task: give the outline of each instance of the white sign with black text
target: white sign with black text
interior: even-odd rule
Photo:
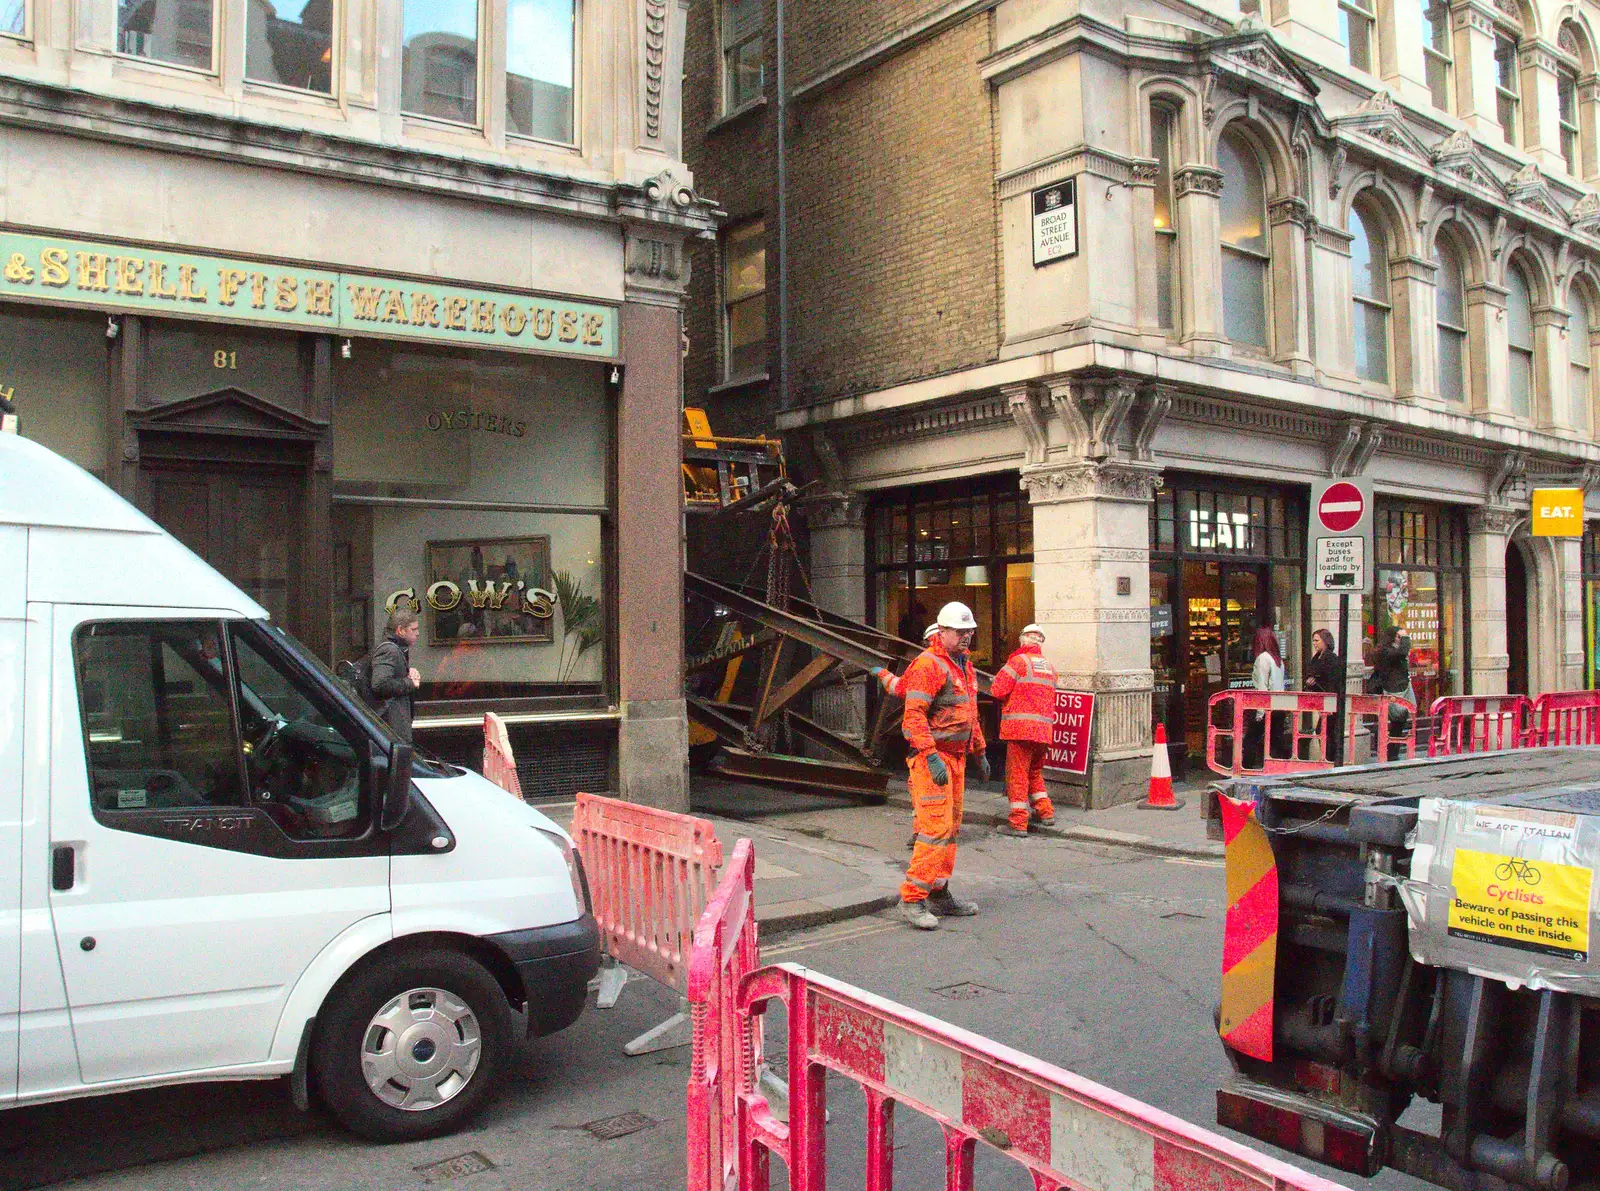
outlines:
[[[1311,487],[1307,539],[1307,592],[1363,594],[1371,590],[1374,574],[1371,564],[1373,549],[1374,500],[1371,480],[1363,476],[1314,481]]]
[[[1076,255],[1078,251],[1076,189],[1075,179],[1068,180],[1032,192],[1032,240],[1033,262],[1036,267]]]

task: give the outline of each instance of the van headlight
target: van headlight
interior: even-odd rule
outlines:
[[[560,833],[540,828],[534,828],[559,848],[566,864],[575,900],[585,913],[592,912],[591,900],[585,872],[580,857],[568,839]]]

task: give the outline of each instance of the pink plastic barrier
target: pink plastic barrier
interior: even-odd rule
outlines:
[[[696,922],[707,903],[723,855],[712,825],[707,820],[580,792],[571,829],[587,873],[595,915],[609,956],[682,993],[687,991],[687,963]]]
[[[1398,696],[1361,694],[1346,696],[1346,758],[1353,757],[1356,737],[1364,720],[1372,720],[1374,744],[1373,759],[1377,763],[1395,759],[1412,759],[1415,755],[1416,709],[1410,700]],[[1396,707],[1402,711],[1403,728],[1397,728],[1393,712]],[[1402,757],[1390,758],[1391,745],[1401,750]]]
[[[776,1001],[786,1007],[790,1101],[787,1124],[776,1119],[760,1091],[746,1087],[738,1093],[737,1140],[739,1191],[768,1191],[771,1155],[785,1162],[792,1191],[823,1191],[826,1185],[826,1075],[830,1070],[857,1082],[865,1094],[867,1118],[865,1190],[888,1191],[894,1186],[894,1118],[898,1105],[931,1117],[942,1129],[947,1191],[973,1191],[976,1147],[985,1143],[1030,1172],[1037,1191],[1209,1191],[1283,1191],[1337,1191],[1339,1185],[1285,1164],[1062,1069],[804,968],[786,964],[756,970],[744,980],[738,999],[738,1022],[744,1027]]]
[[[1499,696],[1449,696],[1436,699],[1429,711],[1436,724],[1428,747],[1428,756],[1445,756],[1519,748],[1531,743],[1530,720],[1532,705],[1524,695]]]
[[[519,798],[523,796],[506,725],[497,713],[489,712],[484,715],[484,746],[482,772],[487,779]]]
[[[1532,707],[1532,727],[1528,744],[1541,746],[1588,745],[1600,744],[1600,692],[1593,691],[1548,692],[1535,700]]]
[[[751,1021],[734,1013],[740,983],[759,963],[753,892],[755,860],[751,840],[740,839],[695,930],[688,980],[688,996],[693,1027],[691,1066],[687,1094],[688,1158],[688,1191],[727,1191],[737,1183],[737,1142],[735,1126],[739,1094],[749,1092],[759,1058],[760,1037]]]
[[[1210,770],[1230,776],[1267,776],[1314,772],[1333,768],[1326,758],[1329,717],[1337,712],[1337,698],[1335,694],[1230,690],[1213,694],[1208,703],[1206,760]],[[1374,760],[1388,760],[1392,745],[1410,759],[1415,752],[1415,708],[1409,701],[1394,695],[1347,695],[1345,701],[1345,759],[1354,757],[1356,736],[1366,721],[1373,721]],[[1258,765],[1245,767],[1244,745],[1246,733],[1253,722],[1260,723],[1262,757]],[[1287,719],[1289,733],[1273,733],[1273,721]],[[1275,736],[1290,743],[1287,757],[1274,747]],[[1399,724],[1391,717],[1390,708],[1396,706],[1405,709]],[[1227,760],[1220,757],[1222,742],[1227,742]]]

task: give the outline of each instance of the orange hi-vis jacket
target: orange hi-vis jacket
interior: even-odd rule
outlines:
[[[1056,682],[1055,672],[1036,645],[1024,645],[1014,652],[991,683],[990,695],[1003,702],[1000,732],[1001,740],[1028,741],[1045,744],[1051,744]]]
[[[959,668],[942,645],[936,641],[913,661],[903,677],[904,689],[903,735],[919,755],[935,750],[956,757],[985,751],[986,746],[978,720],[976,676],[969,658]]]

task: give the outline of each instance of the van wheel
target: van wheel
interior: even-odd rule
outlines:
[[[429,1138],[453,1131],[488,1102],[507,1064],[514,1038],[513,1015],[502,988],[477,961],[456,952],[438,951],[383,958],[353,976],[328,1002],[319,1018],[311,1057],[321,1096],[332,1113],[350,1130],[373,1141],[394,1142]]]

